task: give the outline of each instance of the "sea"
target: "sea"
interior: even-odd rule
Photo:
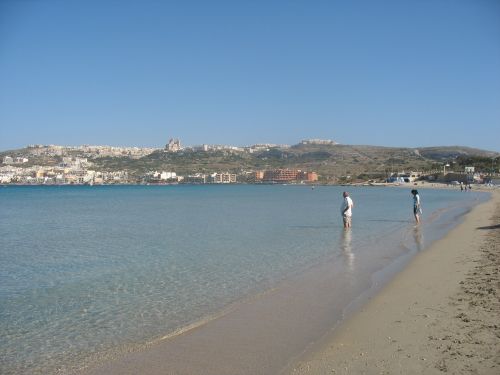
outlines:
[[[413,215],[413,199],[408,188],[283,185],[179,185],[171,186],[0,186],[0,374],[71,374],[110,355],[129,352],[148,345],[165,336],[173,337],[184,328],[217,315],[227,307],[276,287],[294,277],[328,261],[337,265],[334,269],[342,279],[348,274],[353,287],[342,301],[342,307],[348,308],[376,282],[388,278],[409,259],[451,230],[472,207],[488,199],[487,193],[423,188],[420,192],[423,210],[422,225],[415,226]],[[343,230],[341,214],[342,192],[348,189],[354,202],[352,230]]]

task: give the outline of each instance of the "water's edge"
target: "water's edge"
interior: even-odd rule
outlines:
[[[281,375],[289,374],[301,362],[307,359],[313,354],[323,349],[334,338],[336,333],[341,326],[358,312],[362,307],[383,290],[385,286],[389,283],[399,274],[414,260],[418,253],[428,251],[435,243],[449,235],[452,230],[465,221],[466,217],[475,207],[468,207],[465,212],[461,212],[455,215],[452,224],[448,223],[448,229],[439,236],[435,236],[432,241],[428,242],[424,246],[417,249],[412,249],[396,258],[392,262],[382,269],[374,273],[371,277],[371,283],[369,288],[365,290],[351,301],[344,309],[342,313],[342,317],[333,325],[324,331],[322,335],[312,342],[298,355],[290,359],[286,366],[278,373]],[[487,204],[492,198],[491,193],[482,193],[489,198],[480,200],[480,204]]]
[[[423,225],[431,225],[440,224],[446,229],[434,235],[431,241],[426,242],[424,246],[413,245],[382,268],[371,274],[369,284],[347,304],[337,315],[335,319],[330,320],[328,324],[322,327],[320,335],[316,326],[316,336],[309,338],[299,353],[288,358],[285,365],[275,369],[279,374],[289,372],[298,361],[323,345],[324,341],[332,336],[341,324],[350,317],[375,295],[391,280],[407,266],[419,252],[428,250],[435,242],[444,237],[464,220],[465,215],[473,208],[468,206],[464,212],[462,206],[462,210],[455,208],[456,212],[452,210],[442,210],[431,222]],[[320,278],[319,283],[317,275],[322,273],[337,260],[332,258],[311,266],[299,274],[291,275],[270,289],[243,298],[227,306],[220,312],[196,322],[173,333],[139,346],[134,351],[145,353],[166,343],[171,346],[175,346],[177,338],[190,335],[191,331],[199,329],[218,321],[219,327],[223,322],[226,316],[240,309],[244,309],[253,303],[261,303],[272,294],[289,293],[297,288],[301,288],[301,283],[305,280],[320,284],[324,282],[325,278]],[[113,361],[124,359],[123,353],[114,356],[103,362],[109,365],[105,370],[114,369]],[[446,217],[444,223],[439,221],[445,213],[451,214],[451,219]],[[415,226],[410,224],[406,231],[412,230]],[[104,374],[97,365],[97,374]],[[88,368],[81,373],[88,373]],[[169,363],[174,369],[175,364]],[[130,354],[124,354],[126,358]],[[197,353],[193,353],[194,358]],[[403,246],[400,242],[399,247]]]
[[[224,363],[232,370],[213,374],[276,373],[339,324],[415,256],[457,225],[465,210],[482,200],[481,195],[436,191],[423,193],[425,221],[418,229],[414,228],[410,210],[411,198],[407,189],[357,188],[351,189],[356,205],[353,230],[343,231],[339,211],[342,188],[328,187],[320,188],[269,186],[197,187],[66,187],[22,187],[3,190],[0,196],[0,270],[1,290],[0,325],[7,341],[0,345],[0,366],[5,374],[76,373],[125,361],[129,358],[147,357],[161,350],[171,355],[169,373],[199,373]],[[243,352],[252,352],[243,362],[219,361],[205,355],[212,349],[238,357]],[[193,351],[179,359],[177,350],[181,345]],[[198,341],[215,342],[211,347],[200,347]],[[219,342],[232,337],[232,346],[228,347]],[[238,319],[246,324],[234,324]]]

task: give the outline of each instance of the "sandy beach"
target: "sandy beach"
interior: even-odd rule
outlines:
[[[331,265],[325,264],[257,297],[232,307],[223,317],[192,328],[172,340],[162,340],[154,345],[87,369],[83,374],[248,374],[377,374],[466,373],[497,374],[500,366],[499,290],[500,212],[500,191],[492,191],[492,199],[477,206],[465,216],[464,221],[435,243],[412,259],[409,264],[356,311],[340,324],[331,314],[333,306],[340,296],[332,296],[332,278]]]
[[[491,200],[473,209],[462,223],[424,252],[419,254],[413,261],[361,309],[308,353],[288,373],[293,374],[436,374],[444,373],[463,374],[500,374],[500,257],[500,191],[493,191]]]

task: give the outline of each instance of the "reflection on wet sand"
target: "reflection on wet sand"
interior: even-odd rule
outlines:
[[[353,271],[354,267],[354,265],[355,255],[353,254],[351,245],[352,239],[352,232],[350,228],[343,230],[341,235],[340,238],[340,244],[347,268],[349,271]]]
[[[417,250],[420,251],[423,249],[423,236],[421,231],[421,227],[418,225],[414,227],[413,232],[413,236],[416,246]]]

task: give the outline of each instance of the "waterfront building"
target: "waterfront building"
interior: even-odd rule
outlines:
[[[258,171],[254,172],[254,178],[255,182],[280,183],[298,182],[299,181],[314,182],[318,181],[318,176],[316,172],[310,172],[293,169],[276,169],[272,170]]]
[[[237,181],[236,174],[226,173],[213,173],[210,177],[210,182],[213,183],[223,184],[234,183]]]
[[[390,176],[387,180],[387,182],[394,183],[411,183],[417,180],[422,177],[423,173],[421,172],[412,171],[407,173],[403,172],[399,173],[396,173]]]
[[[256,171],[254,175],[254,177],[255,181],[262,181],[264,178],[264,171]]]
[[[318,176],[316,172],[300,172],[299,177],[299,178],[301,181],[314,182],[318,181]]]
[[[172,172],[160,171],[162,172],[154,171],[150,171],[149,173],[148,171],[144,177],[144,180],[151,183],[177,182],[178,181],[178,177],[176,173],[177,172]]]
[[[294,169],[277,169],[273,170],[265,170],[263,179],[265,182],[286,183],[298,180],[299,171]]]
[[[205,174],[201,174],[200,173],[193,175],[189,175],[184,178],[183,182],[187,183],[204,184],[207,182],[207,177]]]
[[[171,180],[175,179],[176,181],[177,176],[175,172],[168,172],[163,171],[160,175],[160,180],[167,181],[167,180]]]

